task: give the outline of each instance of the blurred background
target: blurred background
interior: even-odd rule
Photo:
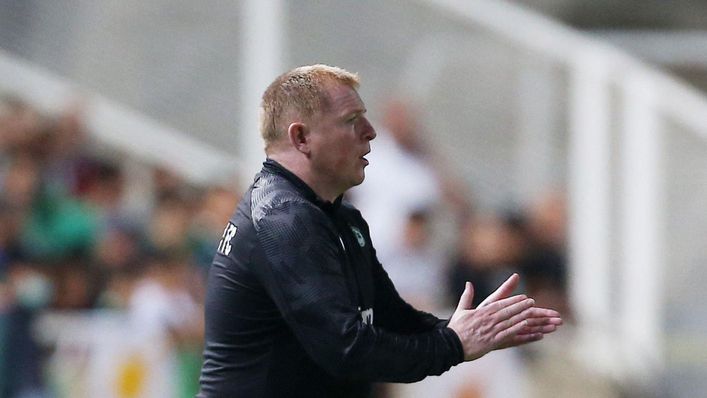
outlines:
[[[707,392],[707,306],[702,283],[707,283],[707,97],[707,3],[692,1],[528,0],[524,1],[400,0],[84,1],[0,0],[0,397],[193,397],[197,390],[202,345],[204,276],[229,216],[264,157],[257,127],[259,96],[274,77],[295,66],[316,63],[333,64],[361,74],[361,93],[377,132],[365,183],[348,194],[367,218],[379,257],[404,298],[418,307],[445,317],[450,314],[467,279],[474,283],[478,303],[513,271],[522,274],[524,291],[541,305],[561,310],[567,325],[537,345],[494,353],[415,384],[377,386],[377,397],[697,397]]]

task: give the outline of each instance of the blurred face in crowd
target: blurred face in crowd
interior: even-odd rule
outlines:
[[[8,202],[20,207],[24,207],[29,206],[36,193],[39,186],[40,174],[40,165],[28,154],[21,154],[15,158],[5,177],[4,182],[0,188],[0,192]]]
[[[309,158],[312,171],[322,184],[327,186],[331,191],[340,194],[352,187],[361,184],[364,179],[364,168],[369,164],[364,156],[370,152],[370,141],[376,137],[375,131],[365,116],[366,109],[356,90],[348,85],[337,83],[331,83],[327,89],[328,99],[322,106],[322,110],[313,116],[309,124],[310,133]]]
[[[515,233],[497,217],[493,216],[483,216],[471,220],[465,227],[462,237],[462,244],[461,246],[462,254],[467,261],[482,269],[487,269],[512,263],[516,261],[520,257],[523,246],[523,241],[522,237]]]
[[[410,105],[399,101],[392,101],[386,105],[383,118],[383,123],[395,141],[407,151],[415,152],[421,149],[421,144],[418,135],[420,127],[419,127],[416,116]]]
[[[556,248],[561,249],[565,246],[567,218],[565,196],[559,192],[548,192],[535,202],[530,209],[530,229],[535,240],[540,243]]]
[[[0,150],[6,151],[16,149],[24,146],[36,136],[41,127],[42,119],[39,113],[27,104],[15,99],[11,99],[0,102]]]

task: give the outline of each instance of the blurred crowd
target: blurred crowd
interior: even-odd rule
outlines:
[[[36,319],[46,312],[109,309],[126,310],[142,329],[164,334],[173,344],[179,357],[177,364],[192,375],[183,390],[183,396],[194,396],[199,371],[203,328],[201,304],[204,292],[203,275],[211,260],[213,248],[238,198],[234,191],[221,187],[199,187],[188,184],[170,171],[155,166],[150,169],[152,191],[139,210],[126,206],[126,157],[120,154],[98,156],[82,122],[81,107],[70,106],[58,115],[47,115],[20,99],[8,96],[0,99],[0,318],[0,397],[43,397],[47,389],[43,366],[50,352],[38,342],[33,328]]]
[[[172,345],[182,385],[174,396],[193,396],[197,388],[203,330],[204,278],[222,231],[239,197],[236,190],[219,186],[193,186],[165,168],[150,165],[151,191],[138,208],[127,206],[128,188],[127,155],[97,151],[82,121],[81,106],[71,106],[57,115],[47,115],[19,98],[8,96],[0,99],[0,348],[0,397],[49,397],[44,368],[51,349],[36,339],[35,320],[44,313],[109,309],[127,312],[141,329],[164,336]],[[477,304],[513,272],[521,273],[524,291],[535,298],[539,306],[558,309],[566,320],[572,320],[566,297],[566,214],[563,193],[549,191],[523,209],[500,210],[495,214],[476,210],[467,187],[424,141],[414,107],[402,101],[393,101],[386,105],[364,184],[350,192],[349,198],[361,209],[370,226],[378,256],[404,298],[421,309],[439,313],[455,306],[467,281],[473,281]]]

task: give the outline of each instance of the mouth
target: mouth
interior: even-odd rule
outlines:
[[[364,153],[364,155],[360,157],[361,161],[362,159],[367,166],[369,164],[369,162],[365,157],[369,152],[370,154],[370,149],[368,152]]]

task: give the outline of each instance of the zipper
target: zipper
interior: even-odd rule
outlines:
[[[348,252],[345,243],[340,233],[338,236],[343,252],[346,265],[353,275],[358,297],[357,296],[357,301],[359,305],[357,305],[357,309],[360,313],[362,307],[360,306],[363,301],[363,296],[360,284],[358,273],[356,269],[352,266],[350,261],[348,257]]]

